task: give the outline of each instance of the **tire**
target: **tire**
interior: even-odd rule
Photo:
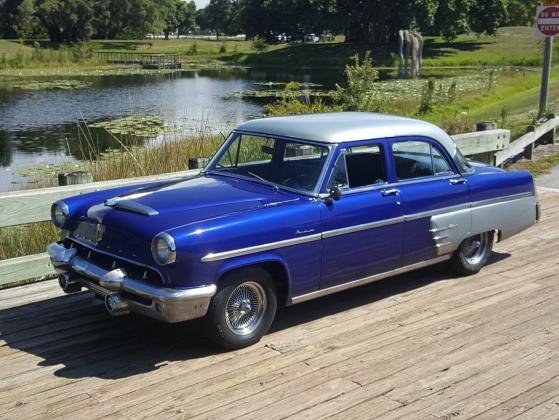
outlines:
[[[463,275],[471,275],[477,273],[485,265],[491,254],[493,245],[494,232],[491,231],[472,236],[464,240],[455,252],[450,261],[451,268],[456,274]]]
[[[249,346],[258,342],[267,331],[272,323],[277,309],[277,300],[274,282],[268,272],[260,268],[255,267],[235,271],[228,274],[221,280],[218,291],[211,301],[207,316],[210,338],[221,347],[232,350]]]

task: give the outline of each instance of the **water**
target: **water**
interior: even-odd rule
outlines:
[[[340,71],[300,72],[272,69],[218,69],[167,74],[81,77],[69,77],[89,84],[88,88],[67,90],[22,90],[0,85],[0,191],[22,189],[28,180],[20,174],[22,168],[64,163],[83,158],[83,152],[79,146],[77,123],[81,121],[90,122],[119,118],[128,115],[162,115],[165,121],[180,125],[183,132],[194,132],[203,126],[214,132],[226,131],[241,122],[251,117],[262,115],[264,102],[225,98],[231,92],[258,88],[257,82],[287,82],[292,80],[322,84],[326,90],[333,87],[342,76]],[[110,135],[99,137],[102,148],[117,146]],[[45,78],[39,80],[60,80],[60,77]]]

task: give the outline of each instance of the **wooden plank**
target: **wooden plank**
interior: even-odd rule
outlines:
[[[96,182],[88,184],[74,185],[48,188],[36,190],[28,190],[0,193],[0,227],[4,227],[21,224],[50,220],[50,210],[51,204],[55,201],[69,196],[76,195],[127,185],[131,185],[155,181],[166,180],[199,174],[199,170],[186,171],[150,176],[108,181]]]
[[[489,152],[493,152],[505,149],[510,144],[510,130],[500,129],[460,134],[452,136],[453,139],[463,155],[467,156]]]
[[[559,289],[559,215],[559,194],[548,190],[540,195],[544,217],[540,223],[512,239],[496,245],[494,258],[479,274],[463,278],[452,277],[442,265],[292,307],[279,312],[271,332],[259,343],[241,351],[222,352],[206,342],[193,324],[167,325],[137,316],[111,319],[91,294],[62,295],[54,281],[0,291],[0,417],[9,419],[34,418],[166,417],[229,418],[239,416],[321,418],[333,415],[339,418],[418,418],[482,416],[486,418],[507,418],[519,414],[532,419],[539,414],[557,419],[556,391],[559,377],[559,302],[556,298]]]
[[[27,281],[32,280],[39,281],[51,278],[56,274],[46,253],[38,254],[4,260],[0,260],[0,289],[9,286],[17,284],[23,284]]]
[[[535,127],[534,131],[528,133],[524,135],[512,142],[505,148],[495,154],[496,162],[497,167],[510,159],[523,153],[525,148],[540,139],[544,135],[553,130],[559,126],[559,117],[556,117],[545,122],[539,126]]]
[[[503,150],[495,154],[495,164],[498,166],[515,156],[522,154],[524,152],[525,148],[535,142],[537,138],[534,132],[529,132],[513,142],[509,146]]]

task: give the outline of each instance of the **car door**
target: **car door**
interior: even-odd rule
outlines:
[[[396,189],[387,188],[388,179],[386,145],[381,142],[366,142],[342,149],[336,160],[327,185],[328,188],[337,187],[341,189],[343,194],[341,199],[323,203],[321,210],[323,229],[323,250],[321,288],[324,289],[396,269],[401,266],[401,256],[403,240],[403,214],[399,196]]]
[[[423,139],[409,139],[394,141],[390,147],[392,155],[392,166],[397,181],[394,185],[400,192],[403,211],[406,219],[404,237],[403,265],[407,266],[436,258],[448,252],[450,230],[468,232],[471,224],[469,209],[470,196],[466,178],[462,177],[444,149],[435,140]],[[437,226],[437,217],[441,222]]]

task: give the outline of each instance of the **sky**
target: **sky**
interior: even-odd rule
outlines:
[[[205,7],[209,2],[209,0],[195,0],[196,5],[198,9],[201,8]]]

